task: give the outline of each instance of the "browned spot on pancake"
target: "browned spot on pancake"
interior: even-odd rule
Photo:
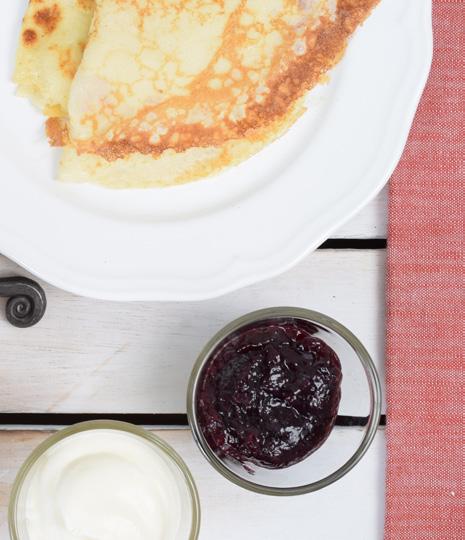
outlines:
[[[61,11],[58,5],[54,4],[53,6],[40,9],[34,14],[34,20],[36,24],[40,27],[47,33],[52,33],[56,28],[61,18]]]
[[[72,79],[73,79],[78,67],[76,62],[73,59],[73,51],[69,48],[59,52],[59,63],[60,69],[64,75]]]
[[[23,41],[26,46],[30,46],[34,44],[37,40],[37,33],[32,29],[27,29],[23,31],[22,37]]]
[[[189,97],[175,96],[159,105],[148,106],[138,112],[135,118],[123,119],[110,127],[111,137],[106,134],[84,141],[72,141],[77,153],[95,153],[110,161],[125,157],[133,153],[150,154],[156,157],[169,149],[179,152],[195,147],[219,146],[230,140],[253,139],[256,132],[284,118],[299,99],[324,79],[326,74],[340,59],[351,35],[370,13],[379,0],[339,0],[335,19],[324,15],[320,20],[320,24],[316,29],[308,28],[305,37],[307,49],[303,55],[294,57],[284,68],[280,64],[283,58],[289,58],[288,48],[294,37],[286,35],[283,29],[283,44],[273,60],[273,65],[270,70],[275,76],[268,81],[269,91],[260,102],[251,100],[246,106],[243,119],[234,121],[226,116],[208,127],[200,123],[187,124],[180,121],[166,128],[154,144],[152,131],[142,131],[136,128],[151,111],[165,120],[168,108],[189,111],[196,104],[207,103],[212,95],[205,83],[215,76],[210,66],[191,84]],[[240,34],[230,37],[238,26],[233,16],[224,33],[225,38],[221,50],[235,54],[229,39],[241,40]],[[214,94],[224,101],[228,100],[230,90],[223,88]],[[94,133],[97,129],[95,117],[89,116],[83,120],[92,122]],[[232,60],[234,65],[240,65],[239,61]],[[215,55],[212,65],[218,60]]]
[[[95,0],[77,0],[78,5],[83,9],[86,10],[92,10],[95,4]]]
[[[48,138],[49,144],[54,147],[61,147],[68,143],[68,134],[64,118],[53,117],[47,119],[45,129],[46,127],[46,134]]]

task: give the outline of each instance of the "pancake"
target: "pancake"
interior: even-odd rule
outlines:
[[[342,56],[350,36],[369,14],[379,0],[97,0],[86,47],[69,92],[66,119],[61,113],[48,121],[47,130],[52,144],[64,147],[58,178],[67,181],[91,181],[114,187],[164,186],[189,181],[215,173],[228,166],[248,158],[285,132],[305,110],[303,98],[308,91],[324,79],[326,73]]]
[[[70,87],[79,64],[88,38],[89,27],[92,19],[94,0],[30,0],[23,20],[17,53],[14,77],[19,95],[27,97],[48,116],[67,116],[67,106]]]
[[[112,188],[126,188],[163,187],[190,182],[217,173],[227,167],[238,164],[261,150],[276,138],[276,133],[281,133],[290,127],[305,110],[303,100],[300,100],[284,118],[274,121],[269,129],[257,129],[249,138],[235,139],[216,146],[194,147],[179,151],[168,149],[156,156],[134,152],[124,157],[109,161],[97,154],[89,153],[78,154],[75,148],[68,144],[64,148],[60,166],[60,180],[68,182],[91,182]],[[58,130],[62,131],[58,124]]]

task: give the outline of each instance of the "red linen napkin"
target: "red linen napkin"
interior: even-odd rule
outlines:
[[[387,300],[387,484],[385,540],[465,540],[465,534],[465,275],[465,0],[433,0],[434,54],[432,70],[402,159],[390,182]]]

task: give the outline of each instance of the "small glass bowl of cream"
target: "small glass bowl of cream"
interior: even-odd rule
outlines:
[[[72,538],[76,540],[109,540],[194,540],[198,538],[200,523],[200,508],[198,494],[192,477],[185,463],[169,445],[157,436],[139,427],[122,422],[101,420],[81,423],[62,430],[47,439],[35,449],[18,472],[11,495],[9,509],[9,525],[11,540],[46,540]]]
[[[381,407],[381,390],[376,368],[367,350],[352,332],[335,320],[318,312],[292,307],[276,307],[253,312],[232,322],[217,333],[204,347],[192,371],[187,394],[188,417],[194,438],[201,451],[213,467],[229,480],[244,488],[262,494],[283,496],[298,495],[319,490],[338,480],[352,469],[364,455],[372,442],[379,424]]]

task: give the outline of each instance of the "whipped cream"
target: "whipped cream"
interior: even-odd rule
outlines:
[[[192,511],[189,495],[183,476],[176,466],[157,448],[142,437],[115,429],[92,429],[69,436],[48,449],[34,464],[21,491],[18,507],[17,520],[21,538],[33,540],[187,540]]]

